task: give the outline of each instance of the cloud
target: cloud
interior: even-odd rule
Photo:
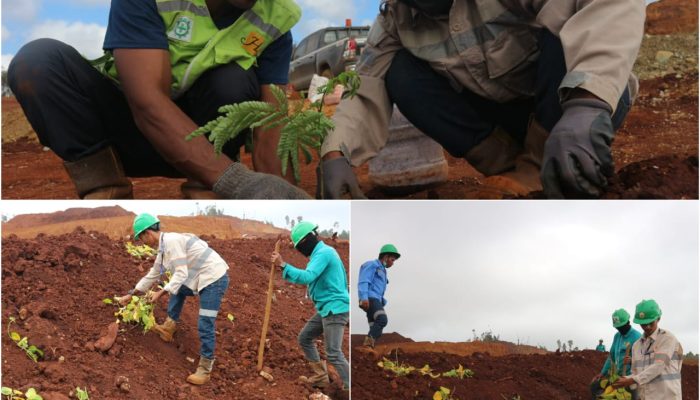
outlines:
[[[11,37],[11,32],[4,26],[6,25],[2,25],[1,29],[2,35],[2,40],[3,42]]]
[[[294,41],[298,43],[300,41],[310,34],[320,29],[330,26],[334,25],[330,20],[321,18],[313,18],[315,19],[302,20],[297,27],[299,37],[294,36]]]
[[[2,7],[3,19],[9,20],[9,19],[13,20],[30,21],[34,19],[38,13],[42,2],[41,0],[6,0],[2,2]]]
[[[74,47],[82,54],[88,58],[95,58],[103,55],[102,46],[106,31],[105,27],[94,23],[70,22],[59,20],[48,20],[33,27],[28,36],[28,41],[40,38],[51,38],[59,40],[68,44]]]
[[[2,54],[1,59],[2,70],[6,71],[11,61],[14,56],[13,54]]]
[[[340,2],[333,0],[299,0],[298,2],[304,13],[311,13],[316,18],[332,20],[334,24],[342,24],[346,18],[352,18],[356,13],[357,8],[354,1],[340,1]]]

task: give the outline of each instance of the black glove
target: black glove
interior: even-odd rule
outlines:
[[[565,101],[562,105],[563,115],[552,130],[545,144],[541,175],[545,195],[549,198],[582,197],[599,197],[602,189],[607,186],[607,178],[615,174],[611,151],[614,132],[611,120],[611,109],[607,103],[599,99],[577,98]]]
[[[348,161],[345,157],[340,157],[330,160],[322,161],[317,170],[317,189],[316,198],[335,199],[342,198],[343,194],[350,193],[352,199],[366,199],[366,197],[359,187],[357,180]],[[323,197],[321,197],[321,187],[323,187]]]
[[[277,176],[264,173],[254,172],[238,162],[232,163],[215,183],[212,189],[216,194],[225,199],[312,199],[309,195],[297,187]]]

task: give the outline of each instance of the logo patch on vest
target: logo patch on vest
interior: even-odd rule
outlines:
[[[240,39],[244,50],[253,56],[258,56],[258,50],[262,45],[265,41],[264,37],[255,31],[251,31],[245,39]]]
[[[192,32],[194,23],[192,19],[186,16],[180,16],[175,22],[174,26],[168,33],[168,37],[181,41],[190,42],[192,38]]]

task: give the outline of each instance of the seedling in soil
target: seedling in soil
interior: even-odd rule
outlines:
[[[451,393],[450,389],[441,386],[439,391],[436,391],[433,396],[433,400],[457,400],[457,398],[453,397]]]
[[[155,324],[155,318],[153,313],[154,305],[146,300],[146,296],[137,296],[133,295],[129,303],[124,306],[119,308],[115,314],[118,318],[118,322],[133,323],[143,326],[144,333],[148,332]]]
[[[157,254],[156,250],[145,244],[138,246],[134,245],[130,242],[126,242],[126,247],[127,253],[136,258],[141,259],[146,256],[146,258],[155,256]]]
[[[44,354],[42,350],[33,345],[29,345],[27,336],[23,337],[18,333],[10,330],[10,325],[16,321],[14,317],[10,317],[8,325],[8,334],[12,340],[16,343],[16,345],[26,353],[28,357],[36,363],[39,357],[43,357]]]
[[[422,375],[428,375],[432,378],[434,379],[439,377],[442,375],[438,373],[437,374],[433,374],[433,371],[427,363],[424,367],[418,370],[421,374]]]
[[[75,394],[78,400],[89,400],[89,396],[86,388],[85,390],[84,390],[79,387],[76,387],[75,392]]]
[[[235,316],[232,314],[228,313],[227,316],[227,320],[230,321],[233,326],[235,326],[234,319],[235,321]]]
[[[460,379],[469,378],[473,377],[474,375],[473,371],[469,369],[465,369],[460,363],[459,367],[443,373],[442,376],[445,377],[456,377]]]
[[[312,162],[311,150],[315,150],[319,156],[322,144],[329,131],[334,128],[334,123],[322,113],[325,96],[334,92],[336,86],[341,85],[346,89],[342,98],[353,97],[360,87],[360,76],[352,70],[340,74],[318,90],[323,95],[320,101],[312,103],[310,109],[302,110],[303,104],[298,101],[291,110],[285,92],[277,86],[271,85],[271,90],[278,104],[272,104],[260,101],[249,101],[220,107],[219,112],[225,114],[199,128],[187,136],[186,140],[209,133],[209,139],[214,145],[215,152],[220,155],[225,143],[236,137],[245,130],[257,128],[270,129],[281,127],[280,136],[277,153],[282,165],[282,175],[286,174],[287,166],[290,161],[295,179],[300,182],[299,161],[299,153],[304,154],[306,165]]]
[[[383,360],[378,362],[377,365],[383,369],[392,371],[396,376],[405,376],[409,374],[416,369],[415,367],[408,365],[397,362],[399,361],[394,362],[384,357]]]
[[[24,393],[18,390],[7,387],[2,387],[1,392],[3,399],[8,400],[44,400],[37,392],[35,388],[30,388]]]

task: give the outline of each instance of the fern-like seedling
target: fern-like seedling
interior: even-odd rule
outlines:
[[[314,151],[320,156],[321,146],[329,131],[334,128],[333,122],[323,114],[323,103],[326,95],[334,92],[336,85],[342,85],[345,90],[342,98],[353,97],[359,89],[360,79],[356,72],[351,71],[342,73],[318,89],[323,95],[321,100],[312,104],[311,109],[303,110],[300,104],[291,109],[285,92],[276,85],[269,85],[277,104],[258,101],[249,101],[220,107],[219,111],[223,115],[209,122],[188,135],[185,139],[190,140],[198,136],[208,135],[209,141],[213,143],[215,152],[220,155],[225,144],[246,130],[257,128],[270,129],[281,127],[277,153],[282,165],[282,175],[286,174],[288,164],[291,164],[295,180],[300,181],[299,153],[303,155],[306,165],[312,161]]]

